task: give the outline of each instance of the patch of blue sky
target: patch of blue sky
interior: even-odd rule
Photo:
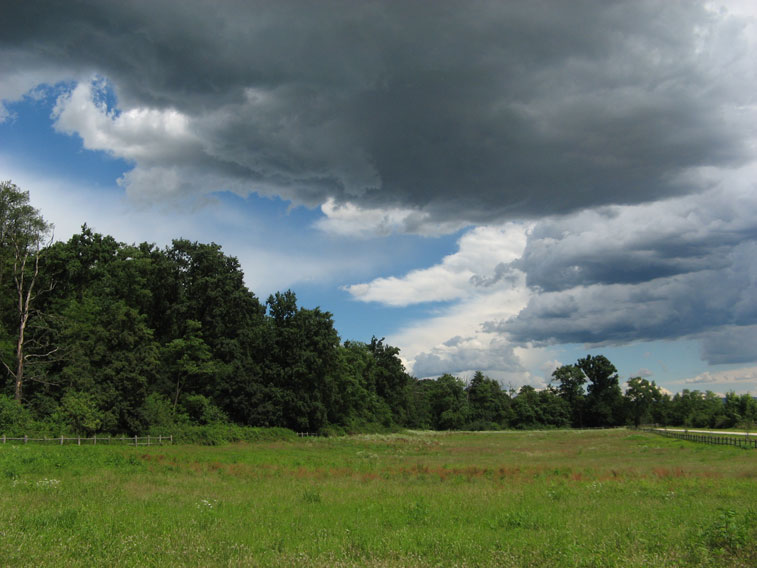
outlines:
[[[353,261],[354,270],[349,274],[349,281],[335,275],[333,282],[339,286],[352,284],[363,279],[402,274],[414,269],[423,268],[437,263],[445,256],[457,251],[457,242],[462,232],[435,237],[401,234],[395,234],[372,238],[354,238],[328,234],[315,227],[316,221],[324,217],[319,208],[309,208],[302,206],[294,206],[288,201],[275,197],[262,197],[254,193],[244,197],[228,192],[219,192],[212,194],[225,209],[237,212],[249,230],[249,238],[263,238],[274,249],[282,249],[308,255],[315,260],[327,256],[338,256]],[[239,231],[245,227],[230,223],[226,229],[229,239],[240,239]]]
[[[93,86],[92,90],[93,102],[97,105],[105,108],[108,114],[114,117],[118,117],[122,112],[118,107],[118,100],[112,83],[107,78],[100,76],[95,76],[92,81]]]
[[[70,179],[79,179],[85,177],[90,184],[117,189],[116,180],[132,166],[127,161],[116,158],[104,151],[92,151],[84,149],[80,137],[56,132],[53,126],[53,112],[57,98],[71,85],[59,84],[52,86],[41,86],[20,100],[5,104],[11,116],[0,124],[0,138],[3,144],[2,153],[17,163],[20,168],[32,169],[39,173],[49,176],[59,176]]]
[[[294,289],[298,299],[298,305],[308,308],[318,307],[332,313],[335,325],[342,340],[348,340],[369,342],[372,336],[380,338],[390,336],[413,322],[430,318],[437,309],[450,302],[438,302],[400,307],[394,307],[372,302],[363,302],[355,300],[345,291],[329,286],[304,283]]]

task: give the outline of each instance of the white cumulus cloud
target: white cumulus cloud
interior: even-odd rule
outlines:
[[[743,368],[733,369],[713,372],[707,371],[696,376],[684,379],[679,383],[687,385],[727,385],[731,384],[735,385],[739,384],[739,389],[742,390],[747,386],[751,386],[753,389],[757,387],[757,367],[745,367]]]
[[[521,256],[526,245],[527,225],[509,223],[501,226],[485,226],[474,228],[463,235],[458,242],[458,251],[443,258],[441,262],[433,266],[412,271],[401,277],[378,278],[369,282],[350,285],[345,288],[355,299],[366,302],[377,302],[392,306],[403,306],[431,302],[442,302],[490,294],[495,283],[500,283],[494,290],[523,287],[524,274],[520,271],[505,269],[508,265]]]

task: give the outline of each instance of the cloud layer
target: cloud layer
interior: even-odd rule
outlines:
[[[603,204],[638,203],[701,189],[692,170],[741,164],[750,156],[749,139],[754,128],[753,22],[696,2],[554,2],[518,3],[487,1],[426,4],[373,2],[225,2],[220,4],[192,1],[57,4],[31,0],[4,8],[5,31],[0,42],[3,99],[12,99],[41,81],[74,80],[80,85],[59,102],[59,129],[81,135],[86,145],[132,159],[135,167],[122,180],[130,194],[142,200],[185,198],[220,189],[280,196],[308,206],[350,203],[362,209],[391,208],[421,212],[434,221],[478,223],[574,211]],[[107,114],[84,77],[107,77],[118,98],[121,115]]]
[[[118,180],[134,203],[199,204],[221,191],[277,197],[320,210],[318,243],[341,238],[340,259],[333,249],[327,263],[314,247],[292,254],[297,263],[271,271],[295,281],[302,266],[311,275],[348,265],[349,238],[360,237],[364,252],[372,236],[396,233],[439,235],[463,231],[457,252],[408,273],[354,282],[343,287],[356,300],[394,306],[430,304],[434,312],[393,335],[419,376],[484,368],[518,384],[536,378],[525,369],[554,367],[554,354],[533,355],[545,346],[580,343],[606,345],[685,337],[699,339],[703,359],[713,365],[752,362],[757,315],[757,95],[755,8],[749,3],[618,1],[473,2],[395,3],[380,1],[205,2],[197,0],[53,3],[29,0],[3,8],[4,32],[0,38],[0,100],[11,103],[43,84],[57,84],[54,126],[58,132],[80,137],[84,147],[126,160],[131,168]],[[0,108],[0,121],[13,119],[8,106]],[[275,261],[256,253],[250,263]]]
[[[485,327],[503,332],[517,342],[575,343],[621,343],[645,339],[670,339],[709,333],[722,328],[744,335],[757,320],[757,192],[753,181],[757,168],[751,166],[739,171],[719,173],[719,185],[700,195],[673,199],[657,204],[620,207],[584,212],[564,218],[539,222],[531,233],[523,257],[513,264],[528,274],[527,284],[538,292],[518,316],[507,320],[486,322]],[[741,356],[733,340],[729,343],[719,330],[721,340],[708,339],[703,346],[703,353],[708,361],[716,363],[756,360],[749,343],[742,343]],[[714,352],[712,346],[716,344],[729,350]]]
[[[505,369],[504,359],[515,365],[523,354],[512,348],[568,344],[623,345],[635,342],[686,338],[699,340],[702,359],[711,365],[757,362],[753,346],[757,335],[757,189],[754,184],[757,165],[737,171],[717,173],[720,182],[707,192],[651,204],[606,207],[541,220],[528,226],[514,224],[476,228],[460,237],[459,250],[436,265],[398,277],[382,278],[346,288],[356,299],[392,305],[457,300],[452,306],[441,307],[442,314],[400,332],[397,338],[414,347],[411,351],[417,373],[433,374],[447,368],[458,371]]]

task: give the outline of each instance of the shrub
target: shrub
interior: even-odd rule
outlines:
[[[182,397],[181,404],[192,422],[202,425],[227,422],[229,417],[219,408],[215,405],[207,397],[197,394],[195,395],[187,395]]]
[[[68,391],[61,400],[58,411],[53,415],[53,419],[57,422],[65,426],[77,435],[82,435],[86,436],[98,431],[103,423],[103,413],[98,409],[97,404],[93,396],[89,393],[78,391]]]
[[[172,403],[165,395],[158,393],[153,393],[146,397],[143,407],[143,415],[151,430],[160,430],[162,432],[169,431],[173,431],[178,423],[183,423],[189,420],[186,415],[175,413]]]
[[[32,418],[28,410],[26,409],[13,399],[5,395],[0,395],[0,434],[13,437],[18,437],[29,433],[28,431],[33,422]]]
[[[174,442],[179,443],[206,445],[218,445],[235,442],[252,442],[286,440],[296,440],[296,434],[291,430],[284,428],[264,428],[241,426],[230,424],[210,424],[201,426],[193,425],[184,425],[178,426],[173,435]],[[160,432],[161,435],[167,432]]]
[[[495,422],[491,422],[484,420],[475,420],[477,421],[470,422],[464,425],[462,429],[468,431],[496,431],[501,430],[501,426]]]

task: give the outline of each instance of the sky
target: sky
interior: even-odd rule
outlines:
[[[608,356],[623,380],[640,375],[675,393],[685,389],[757,393],[757,10],[751,2],[566,1],[264,1],[136,0],[128,2],[11,0],[3,5],[4,32],[0,37],[0,177],[30,192],[32,202],[55,227],[55,239],[66,240],[86,225],[127,243],[150,242],[162,247],[179,238],[218,243],[241,262],[248,287],[263,301],[274,291],[293,289],[301,306],[330,311],[342,340],[369,341],[374,335],[399,348],[408,371],[421,378],[448,372],[467,379],[478,369],[509,387],[546,386],[554,369],[589,354]]]

